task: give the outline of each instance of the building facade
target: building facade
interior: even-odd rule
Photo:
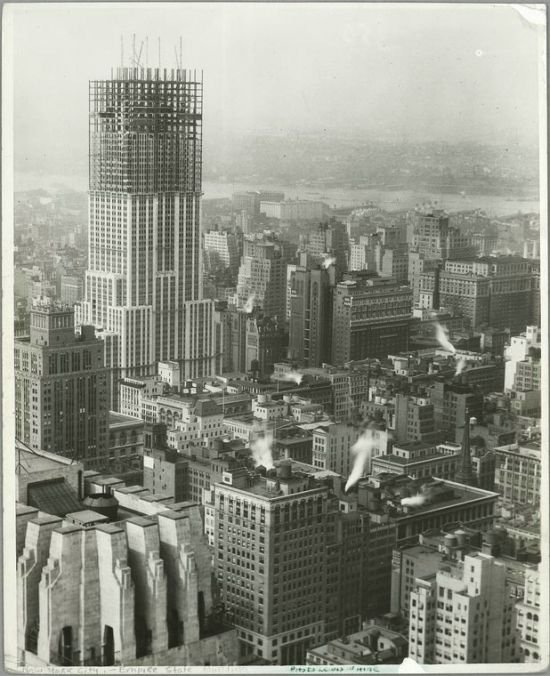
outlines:
[[[233,485],[233,477],[225,475],[223,481],[215,486],[215,550],[217,581],[221,600],[233,613],[243,655],[252,653],[279,664],[297,664],[304,662],[308,647],[324,642],[326,606],[325,589],[327,572],[326,566],[320,564],[326,557],[327,520],[332,510],[327,487],[310,486],[309,480],[285,475],[279,478],[261,480],[250,485],[243,481],[239,486]],[[281,492],[275,488],[278,480]]]
[[[449,563],[433,575],[417,577],[410,598],[409,633],[410,657],[422,664],[508,663],[519,661],[519,651],[516,642],[515,627],[516,623],[514,602],[509,593],[505,565],[490,555],[482,553],[465,555],[463,561]]]
[[[350,273],[335,287],[333,303],[332,338],[332,364],[340,366],[350,361],[363,359],[369,357],[384,358],[390,353],[399,353],[408,349],[409,327],[411,318],[412,298],[411,289],[400,285],[392,279],[375,276],[367,272],[361,273]]]
[[[536,277],[533,273],[531,261],[515,256],[501,256],[503,257],[465,258],[446,262],[439,276],[439,306],[457,314],[461,314],[469,318],[474,329],[484,325],[499,329],[509,328],[512,332],[522,331],[531,321],[532,316],[533,298],[536,288]]]
[[[113,79],[90,82],[89,260],[85,283],[85,296],[78,313],[78,323],[95,325],[120,336],[118,347],[107,366],[120,369],[122,377],[154,374],[157,360],[182,361],[182,370],[191,377],[212,374],[215,368],[212,358],[215,338],[212,301],[202,300],[202,251],[200,225],[202,178],[202,84],[189,71],[134,68],[117,68]]]
[[[145,667],[159,665],[228,665],[237,663],[236,634],[217,619],[212,597],[210,553],[203,534],[198,505],[186,504],[175,509],[167,509],[153,517],[136,516],[120,523],[108,523],[106,517],[89,510],[68,515],[65,521],[40,515],[28,522],[24,550],[18,562],[18,591],[19,660],[24,664],[92,667],[103,666]]]
[[[277,317],[283,320],[286,316],[286,278],[287,254],[284,246],[279,241],[245,239],[242,257],[238,275],[237,290],[237,304],[239,308],[244,308],[249,312],[256,306],[260,306],[266,315]]]
[[[331,266],[328,270],[321,266],[317,269],[297,268],[291,276],[291,294],[289,324],[289,358],[304,366],[319,366],[330,361],[331,351],[332,317],[332,295],[335,282],[335,268]]]
[[[44,302],[35,304],[31,312],[30,336],[15,340],[15,434],[18,439],[33,449],[48,451],[80,461],[88,468],[98,467],[108,461],[109,378],[105,365],[102,342],[96,338],[93,327],[82,326],[80,336],[74,333],[74,312],[72,308]]]
[[[541,448],[540,443],[531,442],[519,444],[515,443],[494,448],[497,464],[495,480],[496,486],[505,500],[516,505],[531,505],[536,508],[540,503],[541,477]]]

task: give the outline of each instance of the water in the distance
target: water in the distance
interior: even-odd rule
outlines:
[[[502,216],[523,213],[539,212],[540,204],[538,199],[521,199],[499,195],[438,193],[425,191],[405,190],[321,188],[315,189],[310,187],[273,185],[213,182],[205,181],[203,185],[204,198],[230,198],[233,192],[263,189],[284,192],[286,199],[301,199],[320,200],[332,207],[344,207],[364,204],[370,201],[388,212],[413,208],[418,204],[435,201],[442,208],[448,211],[463,211],[477,209],[482,209],[490,216]]]

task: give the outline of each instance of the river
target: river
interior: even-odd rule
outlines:
[[[440,193],[427,191],[404,190],[326,188],[316,189],[311,187],[257,184],[213,182],[204,181],[203,186],[204,198],[229,198],[233,192],[263,189],[284,192],[286,198],[292,199],[297,198],[323,201],[332,207],[358,206],[370,201],[388,211],[394,211],[413,208],[418,204],[429,202],[436,202],[438,206],[450,212],[470,210],[480,208],[492,217],[534,212],[539,213],[541,203],[536,199],[521,199],[497,195]]]
[[[539,200],[495,195],[442,193],[426,191],[406,190],[330,188],[321,188],[316,190],[314,187],[302,186],[275,185],[266,183],[239,183],[203,181],[204,198],[231,198],[232,192],[263,189],[283,192],[287,198],[297,198],[323,201],[332,207],[358,206],[370,201],[388,211],[405,210],[426,202],[435,202],[442,208],[450,212],[477,209],[485,210],[489,216],[506,216],[519,213],[539,212],[540,208]],[[15,189],[21,191],[39,188],[55,192],[68,188],[74,190],[87,191],[86,179],[77,174],[70,176],[48,175],[26,172],[15,172]]]

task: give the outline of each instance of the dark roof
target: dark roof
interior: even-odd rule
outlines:
[[[195,404],[195,415],[200,416],[204,416],[217,415],[221,413],[221,408],[216,402],[211,399],[198,399]]]
[[[68,513],[82,511],[82,506],[75,491],[62,479],[55,479],[50,481],[43,481],[29,484],[27,488],[28,492],[28,504],[39,509],[40,511],[57,516],[64,516]]]

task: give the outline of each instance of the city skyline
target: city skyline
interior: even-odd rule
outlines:
[[[513,674],[519,664],[548,665],[547,418],[547,320],[540,289],[547,282],[545,165],[518,143],[533,133],[540,114],[533,81],[545,17],[538,7],[346,4],[105,5],[12,7],[10,40],[33,45],[24,69],[10,62],[18,96],[3,152],[12,229],[3,249],[10,275],[4,281],[3,445],[4,455],[5,612],[17,618],[5,627],[5,666],[22,671],[56,666],[142,668],[239,666],[253,674],[275,665],[298,671],[400,671],[409,665],[488,665]],[[87,192],[69,189],[17,191],[5,169],[12,142],[37,176],[57,182],[56,163],[78,178],[82,124],[86,126]],[[163,62],[161,45],[137,32],[147,18],[147,34],[171,21],[162,36],[175,51]],[[85,25],[96,41],[81,40],[82,59],[60,61]],[[131,40],[119,39],[119,60],[106,44],[122,22]],[[225,188],[221,199],[205,199],[205,174]],[[354,193],[352,200],[331,201],[337,191]],[[501,145],[481,145],[489,130]],[[51,41],[52,24],[66,39]],[[207,86],[204,69],[217,73]]]

